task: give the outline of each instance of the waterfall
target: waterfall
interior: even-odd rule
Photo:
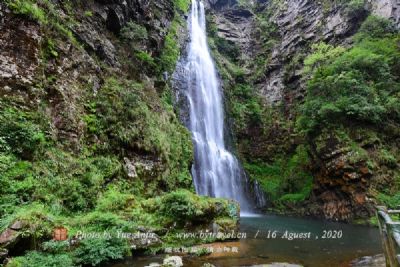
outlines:
[[[190,41],[188,49],[188,53],[185,63],[184,69],[187,88],[185,92],[189,108],[189,119],[188,126],[191,132],[195,151],[195,160],[192,171],[196,192],[201,195],[234,199],[240,203],[242,211],[251,211],[253,206],[246,193],[247,180],[238,160],[227,148],[224,141],[224,114],[222,94],[215,66],[208,47],[207,40],[205,14],[205,9],[203,3],[198,0],[192,0],[192,4],[190,16],[188,22]]]

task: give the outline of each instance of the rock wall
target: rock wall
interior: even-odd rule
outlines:
[[[267,1],[258,1],[244,7],[235,2],[222,1],[211,1],[210,10],[217,28],[218,36],[238,46],[241,50],[242,66],[247,69],[248,77],[257,70],[252,68],[251,62],[265,56],[265,71],[253,83],[255,93],[260,96],[266,106],[283,113],[284,118],[280,123],[277,119],[274,124],[253,128],[245,135],[239,135],[237,143],[245,143],[246,148],[240,151],[244,157],[261,159],[267,162],[279,153],[290,153],[298,144],[307,143],[312,147],[309,152],[312,159],[312,171],[314,178],[313,190],[309,201],[301,207],[296,207],[294,212],[332,219],[348,221],[358,218],[366,218],[373,215],[373,205],[376,204],[375,198],[382,185],[390,187],[393,180],[391,172],[376,170],[372,171],[365,160],[354,160],[354,152],[347,143],[343,143],[334,133],[323,133],[315,140],[302,140],[302,137],[294,133],[294,126],[298,111],[297,107],[302,104],[306,93],[306,84],[307,78],[302,75],[303,66],[302,61],[310,53],[311,45],[321,42],[348,47],[352,45],[352,38],[369,14],[379,15],[392,20],[399,26],[399,18],[400,2],[395,0],[366,1],[364,6],[351,11],[346,5],[334,2],[303,0]],[[264,13],[269,15],[269,23],[276,28],[273,45],[266,55],[260,53],[265,43],[257,29],[257,18]],[[376,153],[373,142],[358,132],[353,138],[372,154]]]

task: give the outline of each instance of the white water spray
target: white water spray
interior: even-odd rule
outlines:
[[[190,111],[190,123],[189,127],[192,133],[193,142],[195,147],[195,162],[192,169],[192,173],[197,194],[234,199],[240,203],[242,211],[252,211],[251,205],[244,189],[246,183],[244,173],[236,157],[229,152],[226,147],[224,141],[224,121],[223,102],[215,66],[210,54],[207,42],[205,15],[205,9],[203,3],[198,0],[192,0],[192,6],[189,21],[189,30],[190,38],[189,51],[186,63],[185,69],[188,88],[186,92]]]

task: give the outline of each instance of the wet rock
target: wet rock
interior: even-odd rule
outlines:
[[[163,261],[163,266],[168,267],[179,267],[183,266],[182,258],[178,256],[172,256],[165,258]]]
[[[85,21],[76,28],[75,33],[79,41],[84,44],[86,50],[96,53],[101,59],[111,66],[115,67],[119,67],[120,65],[117,59],[116,54],[116,50],[113,44],[96,28],[96,24],[94,24],[89,21]]]
[[[350,266],[355,267],[385,267],[386,265],[386,263],[385,258],[383,254],[378,254],[380,255],[362,257],[362,258],[354,260],[355,261],[351,262]]]
[[[322,203],[319,206],[309,209],[310,214],[335,220],[349,221],[357,217],[365,218],[374,215],[373,202],[370,201],[367,196],[373,174],[367,165],[366,158],[355,154],[351,148],[351,144],[341,139],[333,133],[321,133],[313,142],[317,144],[312,150],[312,154],[316,167],[315,171],[316,173],[313,190],[310,202],[315,203]]]
[[[9,228],[8,228],[3,232],[1,233],[0,238],[0,247],[7,248],[11,248],[19,241],[20,237],[20,232],[14,230]]]
[[[162,242],[158,235],[154,233],[150,232],[144,232],[137,235],[133,235],[129,240],[130,245],[133,250],[140,250],[147,249],[156,245],[158,245],[162,243]]]
[[[127,158],[124,158],[125,165],[125,169],[127,173],[128,177],[133,178],[137,177],[138,176],[137,174],[135,165]]]
[[[16,17],[7,10],[4,3],[0,3],[0,9],[3,10],[2,14],[2,22],[0,25],[0,46],[1,48],[0,53],[0,95],[3,87],[8,86],[15,89],[31,87],[35,82],[40,62],[40,47],[42,39],[40,32],[40,25],[32,21],[26,20],[20,17]],[[18,35],[18,39],[14,37]]]
[[[14,222],[9,228],[13,230],[17,230],[17,231],[22,229],[26,227],[27,226],[26,222],[18,220]]]

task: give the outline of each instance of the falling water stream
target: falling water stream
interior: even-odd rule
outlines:
[[[251,211],[251,206],[250,201],[245,192],[245,176],[241,167],[237,159],[226,147],[224,140],[224,122],[223,101],[216,69],[208,47],[207,40],[205,14],[204,4],[198,0],[192,0],[192,4],[190,16],[188,23],[189,27],[190,43],[185,69],[188,88],[186,92],[190,111],[190,122],[189,128],[192,133],[193,141],[195,148],[195,162],[192,169],[192,173],[197,194],[234,199],[240,203],[242,211]]]

